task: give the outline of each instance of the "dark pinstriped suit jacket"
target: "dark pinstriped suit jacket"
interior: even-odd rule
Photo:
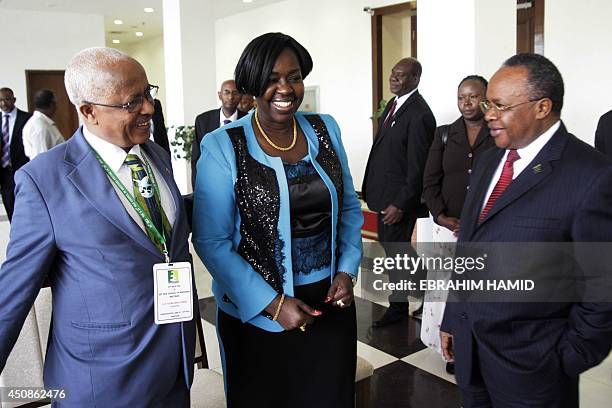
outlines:
[[[456,360],[456,375],[458,384],[463,387],[469,384],[475,352],[487,384],[528,396],[558,381],[563,373],[574,377],[603,360],[609,354],[612,341],[612,303],[471,303],[465,302],[448,303],[441,329],[453,334]],[[612,161],[568,133],[563,124],[529,165],[509,186],[480,225],[477,224],[480,209],[493,174],[504,153],[502,149],[494,148],[482,155],[473,172],[470,189],[461,216],[460,242],[612,242]],[[559,267],[568,267],[566,263],[559,263]]]

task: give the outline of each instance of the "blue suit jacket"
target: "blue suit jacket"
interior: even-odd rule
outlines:
[[[236,156],[226,129],[244,126],[249,154],[257,161],[274,170],[280,193],[280,211],[278,225],[279,234],[286,244],[282,250],[283,265],[286,272],[283,290],[286,295],[293,296],[293,279],[291,253],[291,230],[288,186],[281,158],[268,156],[260,147],[252,128],[252,112],[241,119],[209,134],[202,141],[202,155],[198,163],[198,177],[194,194],[193,241],[195,247],[214,279],[213,290],[219,307],[230,315],[269,331],[283,331],[282,325],[260,314],[277,295],[273,287],[266,282],[237,251],[241,239],[240,228],[240,214],[238,210],[234,188],[237,176]],[[345,152],[340,139],[340,131],[334,119],[328,115],[320,115],[326,125],[335,151],[341,162],[344,193],[342,217],[338,226],[338,198],[332,181],[316,160],[319,149],[319,143],[313,129],[302,113],[298,112],[296,118],[307,139],[310,159],[330,192],[332,200],[332,248],[338,247],[340,256],[336,259],[335,250],[332,254],[330,280],[337,270],[357,275],[362,252],[360,231],[363,220],[360,204],[355,192]],[[222,300],[226,294],[234,304]],[[340,233],[336,244],[336,231],[339,227]]]
[[[490,303],[448,302],[441,329],[454,335],[457,383],[461,386],[468,384],[472,370],[473,354],[477,350],[482,375],[487,377],[487,383],[501,389],[510,389],[518,395],[531,396],[545,387],[557,383],[562,375],[575,376],[600,362],[608,355],[612,341],[612,303]],[[563,124],[529,165],[510,185],[497,201],[482,223],[477,222],[487,189],[497,166],[504,154],[504,149],[494,148],[483,154],[473,173],[470,189],[461,216],[460,242],[612,242],[612,162],[567,132]]]
[[[39,156],[16,173],[16,202],[6,260],[0,270],[0,368],[2,369],[45,277],[49,277],[53,298],[53,314],[44,370],[44,380],[47,387],[65,389],[68,396],[66,407],[115,407],[158,406],[169,397],[170,390],[182,373],[188,388],[192,379],[195,336],[194,321],[157,326],[154,322],[152,266],[165,260],[143,231],[129,215],[79,129],[70,140]],[[169,251],[173,262],[189,261],[187,224],[180,194],[173,179],[167,152],[148,140],[142,147],[155,167],[162,173],[174,199],[177,210]],[[197,310],[197,294],[194,298],[194,310]]]

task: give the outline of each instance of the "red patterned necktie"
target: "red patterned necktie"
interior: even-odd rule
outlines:
[[[388,114],[383,123],[382,129],[383,127],[383,129],[387,128],[388,125],[394,115],[397,103],[397,97],[393,102]]]
[[[513,163],[520,158],[520,157],[516,150],[509,150],[506,161],[505,161],[501,175],[488,200],[479,217],[479,224],[484,220],[496,201],[502,194],[512,181],[514,172]]]

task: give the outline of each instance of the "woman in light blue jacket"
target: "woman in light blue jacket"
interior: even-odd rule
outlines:
[[[217,326],[223,359],[228,407],[353,407],[356,356],[356,323],[353,290],[362,253],[360,231],[363,220],[337,124],[331,116],[297,112],[304,95],[303,78],[312,70],[312,60],[306,49],[291,37],[280,33],[267,33],[253,40],[245,49],[236,68],[236,82],[239,89],[256,97],[256,111],[205,136],[201,146],[202,155],[198,162],[193,219],[193,239],[195,247],[214,279],[213,288],[218,308]]]

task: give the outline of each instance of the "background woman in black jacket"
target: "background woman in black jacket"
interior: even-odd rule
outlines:
[[[477,158],[486,150],[494,145],[479,104],[486,96],[487,82],[482,76],[470,75],[461,81],[458,88],[457,105],[462,116],[451,124],[438,127],[428,156],[424,173],[423,197],[437,225],[434,226],[433,237],[438,254],[442,256],[453,256],[455,246],[448,243],[456,241],[460,226],[460,216],[469,185],[470,174]],[[426,296],[423,311],[421,338],[424,343],[441,354],[439,334],[439,328],[444,312],[446,297],[446,292],[429,292]],[[451,274],[440,271],[429,271],[429,278],[441,279]],[[455,368],[448,362],[447,371],[452,374]]]

